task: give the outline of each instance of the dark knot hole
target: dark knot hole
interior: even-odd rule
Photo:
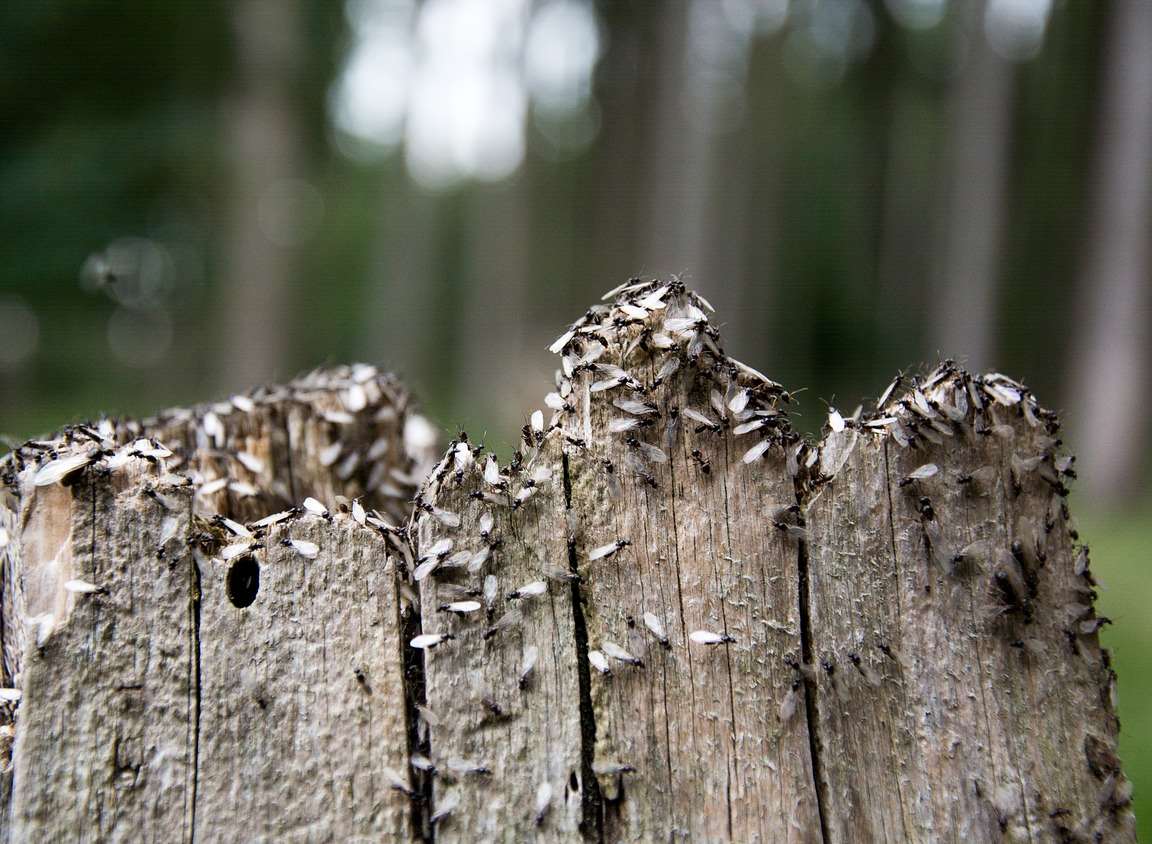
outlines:
[[[254,602],[258,593],[260,574],[259,565],[254,556],[246,555],[237,559],[228,570],[226,577],[226,590],[228,598],[233,605],[238,608],[246,608]]]

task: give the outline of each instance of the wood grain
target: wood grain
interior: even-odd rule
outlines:
[[[20,615],[5,621],[5,632],[22,623],[25,643],[15,680],[22,692],[12,765],[13,787],[5,832],[11,840],[191,840],[196,764],[194,720],[195,698],[195,635],[191,607],[195,589],[194,564],[189,550],[174,543],[162,560],[157,557],[162,531],[185,536],[192,511],[188,489],[164,490],[170,509],[142,493],[152,468],[141,459],[113,477],[87,472],[70,486],[39,487],[23,500]],[[63,584],[78,578],[101,588],[94,594],[69,593]],[[50,633],[27,619],[52,614]]]
[[[1097,638],[1094,582],[1065,501],[1074,470],[1058,439],[1058,421],[1021,385],[998,374],[972,375],[949,363],[894,387],[876,407],[846,420],[832,410],[819,443],[791,430],[785,388],[725,355],[703,300],[676,281],[633,283],[587,311],[560,339],[556,387],[523,429],[519,453],[503,465],[463,434],[433,466],[431,432],[394,378],[353,366],[140,422],[110,421],[24,444],[0,464],[0,646],[0,840],[827,841],[1134,841],[1129,786],[1116,757],[1115,676]]]
[[[477,468],[458,478],[450,458],[426,491],[436,506],[461,516],[461,526],[452,530],[427,512],[418,518],[418,553],[424,553],[443,537],[455,540],[452,553],[480,551],[487,543],[480,535],[480,517],[487,512],[494,520],[491,557],[479,571],[441,568],[420,583],[424,633],[447,632],[458,638],[425,653],[426,705],[434,717],[430,730],[431,748],[441,775],[436,778],[434,811],[459,798],[459,807],[437,825],[437,840],[567,840],[578,837],[584,814],[580,695],[571,585],[544,574],[553,568],[566,572],[569,566],[561,452],[554,437],[541,447],[519,477],[510,478],[512,497],[534,470],[544,468],[552,475],[528,501],[513,511],[505,496],[488,490],[496,501],[473,498],[486,487]],[[489,575],[498,584],[493,608],[457,618],[437,608],[454,599],[445,589],[451,583],[481,592]],[[546,594],[512,601],[507,595],[527,583],[545,580]],[[521,688],[520,679],[525,650],[535,646],[540,656],[531,675]],[[546,813],[537,824],[535,801],[538,790],[545,782],[553,795]],[[485,631],[511,611],[521,613],[523,621],[485,638]],[[452,759],[465,760],[488,769],[483,775],[452,771]]]
[[[823,779],[830,838],[837,841],[973,840],[1135,840],[1115,751],[1118,726],[1111,701],[1112,675],[1094,629],[1092,577],[1075,573],[1077,550],[1062,498],[1063,484],[1052,459],[1054,430],[1028,424],[1017,406],[1003,407],[985,396],[988,409],[947,427],[954,432],[939,445],[921,437],[919,447],[903,447],[887,433],[849,430],[828,437],[822,466],[833,476],[808,505],[811,612]],[[994,575],[1006,565],[1035,571],[1034,593],[1022,608],[1005,601]],[[923,481],[906,481],[914,469],[932,463],[940,471]],[[936,390],[964,389],[969,376],[958,372]],[[880,679],[874,687],[852,663],[853,653]],[[1026,472],[1012,461],[1050,455]],[[985,480],[962,482],[963,477],[983,471]],[[940,527],[934,543],[928,539],[932,521]],[[959,561],[954,557],[967,547],[975,549]],[[830,675],[818,663],[836,666]]]
[[[378,533],[341,514],[329,521],[309,514],[274,527],[252,555],[259,567],[259,590],[252,605],[239,609],[229,597],[229,571],[246,560],[202,557],[200,569],[199,690],[197,837],[208,842],[236,837],[302,841],[407,838],[413,833],[409,798],[394,788],[384,768],[404,772],[408,759],[398,596],[388,546]],[[318,544],[318,556],[310,560],[282,542],[290,538]]]
[[[370,509],[353,518],[337,496],[364,493],[366,476],[384,477],[365,501],[392,501],[410,493],[429,446],[419,430],[413,437],[406,393],[389,377],[355,366],[311,375],[287,385],[139,422],[120,420],[67,428],[59,436],[26,444],[3,463],[3,685],[20,693],[0,728],[5,774],[1,834],[8,840],[234,840],[251,838],[371,840],[415,835],[420,814],[393,784],[392,771],[405,772],[411,748],[395,552],[407,546],[405,535]],[[296,494],[323,497],[334,509],[325,518],[290,509],[272,527],[236,524],[292,504]],[[260,573],[259,588],[246,606],[236,606],[229,572],[246,560]],[[353,473],[318,453],[338,434],[347,452],[361,456]],[[201,496],[202,485],[218,475],[229,482],[220,492]],[[284,542],[290,538],[316,544],[315,558]],[[77,467],[60,478],[43,475],[73,458]],[[99,588],[92,594],[69,590],[75,579]],[[257,492],[237,494],[231,483],[250,484]],[[155,439],[158,432],[173,439],[171,450]]]
[[[630,764],[636,773],[602,775],[607,837],[612,840],[818,841],[820,828],[814,795],[803,707],[785,724],[777,713],[795,678],[784,657],[801,654],[797,545],[771,524],[770,513],[795,503],[794,483],[785,470],[783,449],[775,445],[762,461],[746,466],[740,458],[756,439],[735,437],[728,430],[698,432],[687,418],[665,464],[650,464],[655,489],[626,467],[631,446],[608,430],[610,420],[624,415],[609,402],[588,392],[593,376],[586,376],[576,391],[593,432],[586,447],[571,456],[573,501],[582,529],[578,553],[588,601],[588,637],[592,649],[612,641],[644,661],[643,667],[614,662],[612,677],[593,674],[597,764]],[[664,412],[648,439],[663,446],[669,407],[693,407],[717,417],[707,401],[713,382],[690,368],[645,397]],[[592,547],[623,538],[633,543],[608,560],[583,563]],[[644,625],[646,611],[663,621],[671,647],[664,649]],[[698,629],[733,636],[731,644],[703,645],[688,641]],[[605,478],[604,460],[616,466],[620,494],[614,497]]]

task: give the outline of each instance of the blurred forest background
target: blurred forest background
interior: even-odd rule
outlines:
[[[826,399],[847,410],[885,387],[894,371],[945,356],[1021,378],[1064,414],[1082,478],[1076,504],[1104,586],[1101,609],[1118,623],[1108,635],[1121,677],[1122,752],[1135,782],[1143,835],[1152,836],[1152,587],[1145,572],[1152,535],[1148,472],[1152,423],[1139,396],[1152,385],[1150,246],[1152,199],[1152,2],[1144,0],[259,0],[34,0],[0,6],[0,432],[21,438],[71,419],[201,400],[327,362],[368,359],[403,373],[447,435],[460,426],[505,447],[545,391],[555,363],[544,347],[604,291],[635,274],[680,274],[716,304],[728,351],[802,393],[800,427],[819,428]]]

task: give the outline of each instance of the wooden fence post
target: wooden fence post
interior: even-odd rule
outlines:
[[[393,558],[407,540],[375,510],[336,506],[335,491],[357,496],[385,513],[403,511],[428,458],[427,423],[407,411],[407,393],[390,377],[359,366],[315,373],[289,384],[141,422],[123,421],[71,427],[53,439],[25,444],[4,462],[3,541],[3,684],[9,691],[7,734],[2,830],[9,840],[224,840],[411,835],[415,814],[384,769],[405,769],[409,753],[403,634],[414,614],[401,612]],[[307,496],[324,497],[327,507],[291,508]]]
[[[397,383],[366,368],[341,369],[204,408],[100,429],[71,428],[61,439],[25,446],[5,462],[3,639],[10,753],[1,832],[9,839],[70,838],[521,840],[725,840],[742,841],[1135,840],[1127,786],[1115,755],[1114,676],[1098,643],[1092,577],[1064,501],[1072,464],[1059,447],[1057,422],[1022,386],[1000,375],[973,376],[950,364],[890,388],[874,410],[847,418],[831,410],[824,439],[812,443],[790,429],[786,389],[724,354],[706,302],[676,282],[634,282],[606,297],[557,340],[557,386],[524,427],[520,451],[504,466],[462,433],[435,467],[426,458],[431,436]],[[428,474],[404,525],[415,476]],[[312,495],[306,509],[264,519]]]
[[[997,375],[978,379],[946,364],[925,379],[897,391],[872,422],[827,436],[820,466],[827,477],[806,502],[807,562],[816,718],[812,733],[822,749],[819,781],[829,832],[834,840],[895,839],[1132,840],[1127,789],[1114,754],[1118,727],[1112,700],[1115,676],[1098,641],[1094,583],[1065,503],[1070,463],[1058,454],[1058,422],[1017,385]]]
[[[1059,448],[1057,421],[1020,385],[1000,375],[971,376],[948,362],[923,377],[895,384],[872,412],[848,419],[831,411],[825,439],[811,444],[791,431],[784,411],[790,397],[781,386],[723,354],[705,302],[677,282],[629,285],[586,313],[553,346],[561,360],[548,417],[532,418],[515,461],[502,469],[462,439],[434,472],[418,522],[416,555],[432,569],[422,578],[424,632],[454,635],[428,654],[426,665],[433,751],[464,756],[492,772],[436,790],[432,813],[444,795],[458,809],[445,837],[562,837],[574,822],[588,837],[612,840],[1132,840],[1129,789],[1115,757],[1114,677],[1098,644],[1093,583],[1063,500],[1072,465]],[[537,647],[554,696],[516,690],[519,654]],[[430,610],[483,587],[489,576],[498,583],[492,607],[450,618]],[[520,543],[509,548],[482,536],[485,512]],[[572,692],[569,637],[575,650],[579,700],[555,707]],[[544,594],[505,600],[508,592],[541,579]],[[490,637],[487,630],[516,605],[515,624]],[[566,764],[569,786],[556,778]]]

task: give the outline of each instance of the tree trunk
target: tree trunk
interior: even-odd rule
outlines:
[[[454,413],[466,407],[473,416],[496,421],[502,430],[514,430],[524,407],[534,400],[530,392],[538,376],[546,376],[545,362],[526,353],[548,343],[547,338],[530,345],[528,337],[539,338],[522,317],[530,305],[532,284],[530,192],[527,173],[522,172],[503,185],[475,186],[465,198],[467,205],[464,236],[469,278],[462,284],[457,307],[445,309],[444,319],[457,319],[451,330],[456,332],[454,378]],[[496,390],[488,378],[493,360],[506,361],[512,366]]]
[[[225,140],[230,176],[219,316],[221,329],[216,368],[218,387],[233,390],[276,376],[290,351],[288,327],[292,293],[299,256],[302,218],[309,188],[303,181],[303,150],[294,89],[303,53],[300,0],[240,0],[231,8],[239,82],[225,106],[226,132]]]
[[[1000,245],[1005,214],[1014,73],[1013,64],[993,50],[984,33],[985,1],[962,5],[956,31],[963,71],[957,73],[951,109],[952,125],[947,208],[943,218],[942,264],[935,302],[935,345],[942,353],[963,359],[973,367],[986,367],[995,351],[993,347]]]
[[[27,444],[4,463],[3,550],[3,686],[21,690],[19,709],[8,704],[4,833],[11,840],[194,840],[409,835],[412,814],[405,798],[391,791],[382,764],[403,771],[407,762],[403,635],[393,559],[404,532],[383,529],[384,522],[292,511],[273,526],[245,528],[221,519],[255,519],[317,495],[334,507],[338,491],[390,512],[413,495],[413,474],[426,471],[427,447],[420,434],[426,424],[409,412],[407,393],[395,380],[362,366],[311,374],[288,385],[146,420],[68,429],[59,439]],[[74,457],[76,466],[56,482],[45,475]],[[144,437],[162,434],[174,454]],[[316,550],[283,544],[291,540],[317,543]]]
[[[1125,385],[1147,383],[1152,369],[1147,318],[1149,303],[1149,226],[1152,215],[1152,103],[1147,94],[1152,81],[1152,6],[1139,0],[1125,0],[1114,5],[1109,33],[1103,99],[1092,186],[1092,216],[1088,225],[1087,259],[1081,286],[1082,320],[1078,321],[1073,397],[1078,413],[1077,443],[1082,452],[1091,499],[1101,504],[1123,502],[1140,489],[1143,476],[1141,469],[1148,439],[1148,424],[1138,400]]]
[[[403,483],[422,461],[420,430],[395,382],[351,368],[242,400],[220,438],[202,439],[207,407],[117,429],[134,441],[138,430],[174,430],[175,456],[138,441],[118,450],[75,427],[49,445],[26,444],[5,463],[3,660],[14,742],[3,831],[10,839],[167,837],[198,838],[671,841],[1135,840],[1127,785],[1115,755],[1114,677],[1098,644],[1092,579],[1064,504],[1069,468],[1054,436],[1058,423],[1023,387],[998,375],[972,376],[949,364],[892,392],[875,412],[844,422],[814,444],[789,429],[784,388],[723,355],[701,300],[675,283],[651,282],[587,313],[565,338],[552,416],[526,425],[521,452],[503,468],[469,440],[455,441],[423,486],[407,531],[338,498],[377,489],[325,458],[288,483],[294,497],[320,491],[329,505],[245,528],[209,514],[234,502],[199,494],[229,454],[264,454],[268,471],[252,481],[272,506],[288,454],[326,452],[337,425],[344,453],[364,453],[383,437],[388,476]],[[169,470],[173,461],[195,471],[190,485]],[[381,386],[363,403],[353,384]],[[277,435],[313,428],[327,439]]]

